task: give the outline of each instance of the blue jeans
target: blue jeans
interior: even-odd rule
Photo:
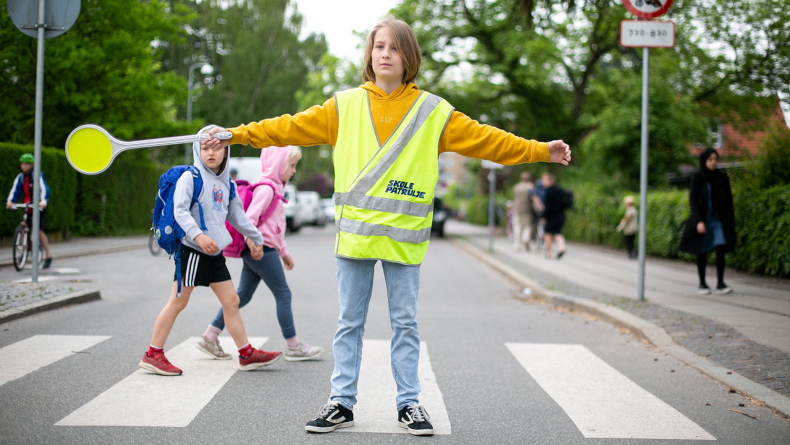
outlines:
[[[245,249],[242,255],[244,265],[237,290],[240,300],[239,308],[244,307],[251,299],[260,281],[263,280],[272,293],[276,301],[276,308],[277,318],[284,338],[288,339],[296,336],[291,305],[292,295],[286,280],[282,264],[276,250],[264,245],[264,255],[262,259],[256,261],[251,258],[249,249]],[[221,330],[225,328],[223,308],[220,308],[215,318],[210,324]]]
[[[348,409],[352,409],[357,400],[363,334],[372,290],[375,260],[336,258],[336,280],[339,297],[339,314],[337,331],[333,343],[335,365],[331,380],[331,391],[330,400],[339,402]],[[393,331],[391,342],[391,355],[392,371],[397,387],[396,403],[398,409],[418,403],[418,397],[421,389],[418,374],[420,342],[416,320],[416,306],[419,287],[420,267],[381,261],[386,284],[391,327]]]

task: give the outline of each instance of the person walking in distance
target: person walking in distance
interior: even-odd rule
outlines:
[[[530,251],[530,241],[532,240],[533,228],[533,220],[535,212],[540,212],[541,202],[534,192],[535,187],[528,172],[523,172],[520,176],[520,181],[513,186],[513,233],[514,251],[519,252],[525,249]]]
[[[624,239],[626,246],[629,260],[637,257],[637,251],[635,247],[635,236],[638,229],[638,221],[637,223],[638,214],[634,206],[635,201],[634,197],[629,195],[624,198],[624,205],[626,209],[625,214],[617,227],[618,232],[622,231],[624,234]]]
[[[565,254],[565,240],[562,234],[562,230],[565,220],[565,209],[562,189],[555,184],[556,179],[554,175],[550,173],[545,173],[542,177],[542,182],[545,192],[543,203],[544,206],[543,221],[545,228],[544,242],[546,255],[547,258],[552,258],[552,243],[556,241],[557,247],[557,253],[556,258],[559,259]]]
[[[401,20],[387,19],[376,25],[367,37],[361,87],[339,92],[325,102],[294,115],[285,115],[231,128],[232,138],[228,142],[211,138],[201,143],[212,146],[240,143],[257,147],[295,145],[308,146],[325,144],[332,145],[335,176],[336,228],[336,279],[340,311],[333,346],[335,365],[331,378],[329,400],[305,426],[307,432],[322,433],[353,426],[365,323],[373,288],[374,266],[380,260],[386,282],[392,331],[391,364],[397,390],[395,403],[398,424],[414,435],[432,435],[434,431],[427,410],[419,403],[420,383],[417,372],[420,352],[420,339],[416,321],[420,268],[429,243],[434,192],[438,181],[438,155],[446,151],[509,165],[531,162],[557,162],[566,165],[571,161],[570,147],[560,140],[544,143],[524,139],[496,128],[480,124],[454,109],[446,100],[422,90],[414,83],[421,64],[420,49],[412,28]]]
[[[710,294],[711,290],[706,281],[706,273],[707,257],[710,252],[715,251],[717,281],[716,294],[728,294],[733,291],[724,281],[726,261],[725,253],[735,251],[736,241],[735,220],[732,193],[728,176],[724,171],[718,170],[719,153],[714,149],[708,148],[699,155],[700,170],[691,177],[689,194],[690,216],[686,222],[678,250],[696,255],[699,281],[698,294]]]

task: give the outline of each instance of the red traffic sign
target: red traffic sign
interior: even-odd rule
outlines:
[[[661,16],[669,10],[674,0],[623,0],[624,5],[630,13],[639,18],[650,19]]]

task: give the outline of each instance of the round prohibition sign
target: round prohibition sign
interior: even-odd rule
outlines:
[[[623,0],[624,5],[630,13],[639,18],[650,19],[661,16],[669,10],[674,0]]]

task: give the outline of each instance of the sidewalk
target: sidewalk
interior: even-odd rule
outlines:
[[[77,290],[65,285],[48,282],[51,275],[46,273],[58,269],[60,260],[66,258],[125,250],[147,248],[148,244],[148,236],[131,236],[125,237],[75,238],[69,241],[49,244],[54,259],[51,268],[45,271],[39,268],[39,280],[36,284],[30,281],[31,273],[26,273],[27,280],[8,282],[0,282],[0,324],[39,312],[54,309],[59,307],[101,299],[100,291],[88,289]],[[0,247],[0,267],[13,268],[12,247]],[[29,261],[25,268],[30,268]]]
[[[73,238],[69,241],[54,243],[50,243],[50,249],[54,259],[52,267],[56,267],[57,259],[124,250],[129,250],[147,247],[148,239],[148,235],[139,236],[117,237],[99,237]],[[0,247],[0,267],[13,266],[12,255],[12,246]]]
[[[489,232],[487,228],[449,220],[445,230],[454,242],[523,287],[525,298],[537,298],[572,311],[585,313],[614,324],[737,391],[790,416],[790,281],[746,274],[729,268],[725,273],[725,282],[735,290],[731,295],[698,295],[696,264],[681,261],[647,257],[645,271],[645,302],[638,301],[638,261],[627,259],[625,251],[569,242],[562,260],[547,260],[541,252],[515,252],[511,242],[502,232],[494,237],[493,252],[489,252]],[[715,268],[709,266],[707,277],[715,282]]]

